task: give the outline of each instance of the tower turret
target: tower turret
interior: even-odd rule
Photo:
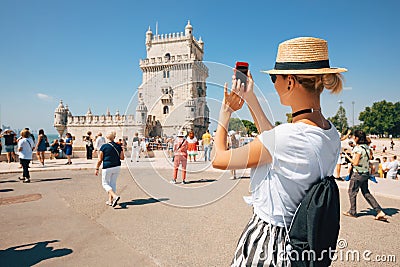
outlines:
[[[149,50],[152,44],[153,33],[152,32],[150,26],[149,27],[149,28],[146,33],[146,46],[147,50]]]
[[[148,111],[146,106],[143,101],[144,100],[140,100],[139,104],[136,109],[136,123],[139,125],[145,125],[146,123],[147,117],[147,113]]]
[[[59,134],[60,137],[62,137],[67,127],[67,121],[68,111],[64,106],[62,100],[60,100],[60,102],[59,106],[55,109],[54,116],[54,126]]]
[[[190,25],[190,20],[188,20],[188,22],[185,28],[185,36],[192,36],[193,34],[193,28],[191,24]]]

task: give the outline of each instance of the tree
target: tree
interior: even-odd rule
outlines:
[[[245,128],[246,128],[246,132],[249,134],[254,133],[252,132],[257,133],[258,133],[257,127],[256,126],[253,122],[246,120],[242,120],[242,122]]]
[[[287,119],[287,121],[288,123],[292,123],[293,118],[292,117],[292,113],[286,113]]]
[[[243,123],[239,118],[231,118],[229,121],[228,131],[232,131],[231,130],[238,132],[240,131],[242,132],[246,132],[246,128]]]
[[[336,129],[342,133],[347,129],[349,128],[345,109],[340,105],[336,115],[327,119],[329,120],[335,125]]]
[[[371,134],[377,134],[381,136],[385,135],[389,135],[396,136],[400,135],[400,102],[392,103],[384,100],[382,101],[373,103],[372,107],[366,107],[364,111],[361,112],[359,116],[359,120],[363,122],[361,125],[361,129],[365,132]]]
[[[229,122],[228,132],[232,130],[237,132],[241,132],[245,134],[249,134],[253,132],[258,133],[258,131],[254,123],[250,121],[246,120],[241,120],[238,118],[231,118]]]

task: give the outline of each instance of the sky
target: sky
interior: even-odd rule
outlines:
[[[84,115],[90,107],[93,114],[103,115],[108,107],[113,114],[117,109],[123,114],[141,82],[141,72],[138,60],[146,58],[145,33],[150,25],[154,32],[158,23],[158,33],[182,32],[189,19],[193,27],[193,34],[198,39],[200,35],[205,44],[204,60],[233,67],[237,60],[249,62],[255,82],[265,99],[264,110],[269,111],[274,120],[285,121],[289,108],[281,105],[269,77],[259,71],[273,68],[279,43],[288,39],[301,36],[311,36],[327,39],[329,48],[330,64],[334,67],[344,67],[349,70],[345,75],[345,90],[339,95],[323,94],[321,101],[323,115],[327,117],[335,116],[339,106],[338,101],[342,100],[350,126],[354,107],[355,124],[359,123],[358,114],[374,102],[385,100],[393,102],[400,102],[400,94],[398,81],[400,66],[400,30],[399,1],[318,1],[314,0],[294,1],[119,1],[0,0],[0,125],[10,126],[14,129],[28,127],[34,130],[42,128],[48,133],[56,133],[53,124],[54,111],[61,99],[68,105],[73,115]],[[210,98],[222,99],[222,88],[209,87],[207,93]],[[213,107],[212,113],[217,113],[218,109]],[[228,73],[225,81],[231,81]]]

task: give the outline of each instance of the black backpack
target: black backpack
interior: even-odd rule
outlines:
[[[310,188],[301,202],[291,224],[289,232],[289,245],[287,247],[288,256],[293,267],[304,266],[330,266],[336,247],[340,226],[340,210],[339,191],[337,185],[333,176],[326,177],[315,184]]]

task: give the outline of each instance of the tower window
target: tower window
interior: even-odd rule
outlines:
[[[163,78],[169,78],[170,77],[170,73],[169,70],[164,70],[163,73]]]
[[[168,106],[164,106],[163,109],[163,114],[168,114],[169,112],[169,107]]]

